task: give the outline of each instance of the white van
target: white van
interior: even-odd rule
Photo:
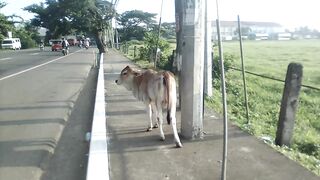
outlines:
[[[22,48],[21,47],[21,43],[19,38],[8,38],[3,40],[1,45],[2,49],[14,49],[14,50]]]

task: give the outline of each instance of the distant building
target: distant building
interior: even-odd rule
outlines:
[[[271,39],[271,37],[274,37],[274,34],[283,33],[285,32],[285,30],[280,24],[272,22],[258,22],[242,21],[241,24],[242,34],[243,38],[247,38],[251,39],[262,40]],[[222,40],[227,40],[238,39],[238,22],[236,21],[220,21],[220,28],[221,36]],[[213,35],[212,33],[213,40],[217,40],[217,32],[216,23],[215,20],[212,24],[213,30]]]

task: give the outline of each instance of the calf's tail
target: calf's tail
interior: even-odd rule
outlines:
[[[163,73],[163,83],[165,87],[165,92],[166,90],[165,96],[167,103],[167,122],[170,126],[171,120],[172,118],[171,117],[172,103],[172,98],[176,98],[171,96],[173,96],[172,92],[172,88],[171,90],[173,84],[172,83],[171,73],[166,71],[166,72]]]

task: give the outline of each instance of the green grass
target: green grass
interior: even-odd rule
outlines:
[[[242,77],[240,72],[232,70],[228,70],[226,80],[228,97],[228,109],[229,119],[239,126],[257,137],[269,137],[274,139],[276,132],[284,83],[246,74],[250,115],[250,125],[246,124],[243,92]],[[304,66],[303,71],[304,75],[302,83],[308,85],[320,88],[320,40],[304,41],[243,41],[246,70],[284,80],[287,67],[290,62],[296,62],[300,63]],[[320,123],[319,119],[320,115],[320,91],[302,88],[300,93],[299,102],[294,131],[293,142],[290,148],[285,147],[283,148],[277,147],[277,149],[303,165],[318,175],[320,175]],[[239,42],[224,42],[224,52],[235,55],[237,58],[232,66],[240,67]],[[207,104],[219,112],[222,112],[221,103],[221,96],[219,90],[215,89],[213,98],[207,100]]]
[[[256,72],[262,74],[279,78],[284,80],[286,72],[287,67],[290,62],[296,62],[301,63],[304,67],[304,73],[303,84],[319,87],[320,89],[320,40],[301,40],[299,41],[244,41],[243,43],[244,61],[245,59],[246,70]],[[232,54],[238,55],[240,58],[239,42],[224,42],[224,52],[228,52]],[[236,66],[240,67],[240,60],[236,62]]]

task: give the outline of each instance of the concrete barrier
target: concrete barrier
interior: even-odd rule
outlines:
[[[88,160],[87,175],[86,180],[109,180],[109,164],[107,146],[107,136],[106,125],[105,106],[104,83],[104,77],[103,56],[103,52],[100,56],[99,69],[98,75],[96,95],[92,126],[90,142],[89,158]]]

